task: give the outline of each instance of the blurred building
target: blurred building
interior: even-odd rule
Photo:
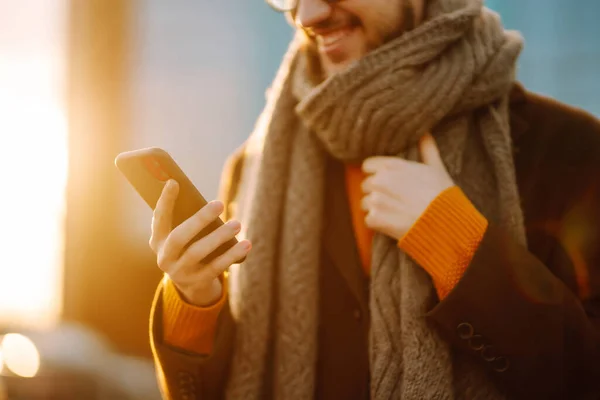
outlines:
[[[520,61],[519,77],[526,85],[528,89],[545,94],[586,110],[600,116],[600,78],[598,74],[600,67],[600,25],[597,21],[600,14],[600,2],[593,0],[566,1],[562,0],[487,0],[487,4],[500,13],[507,28],[520,31],[525,38],[525,48]]]

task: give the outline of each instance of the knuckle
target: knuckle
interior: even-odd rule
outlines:
[[[192,243],[184,249],[183,247],[176,247],[182,249],[179,259],[183,262],[187,264],[194,263],[199,263],[204,256],[205,242],[205,238],[202,238]]]
[[[163,246],[163,248],[158,251],[157,256],[157,264],[160,269],[165,272],[170,273],[169,269],[170,269],[168,264],[167,261],[167,255]]]
[[[383,203],[384,202],[383,197],[380,193],[377,192],[373,192],[370,199],[370,206],[375,209],[381,207]]]
[[[157,205],[157,209],[154,210],[152,217],[151,226],[153,231],[161,229],[162,227],[165,223],[165,215],[162,211],[158,209]]]
[[[375,205],[373,201],[373,193],[372,193],[367,196],[364,197],[362,202],[363,204],[363,209],[368,212],[371,212],[375,207]]]
[[[160,198],[159,198],[154,209],[153,210],[152,215],[153,219],[157,219],[160,217],[162,208],[162,202]]]
[[[233,265],[235,261],[240,258],[243,254],[241,246],[238,244],[227,251],[222,255],[211,262],[208,266],[215,277],[217,277],[227,269]]]
[[[151,228],[153,232],[157,227],[159,224],[161,220],[160,219],[159,212],[155,210],[154,210],[152,215],[151,224]]]
[[[228,266],[222,259],[221,262],[214,262],[209,265],[209,267],[211,278],[215,278],[219,276]]]
[[[178,233],[181,231],[172,231],[167,237],[165,241],[164,246],[165,248],[171,250],[169,249],[179,247],[182,245],[182,241],[183,241],[180,234]]]
[[[170,270],[171,271],[165,271],[169,276],[171,280],[181,285],[187,285],[189,279],[188,278],[187,269],[181,264],[182,265],[178,264],[177,265],[173,265]]]
[[[210,211],[205,209],[206,208],[203,208],[197,212],[192,218],[193,228],[198,232],[208,225],[210,221],[214,219],[211,215]]]
[[[383,173],[382,174],[378,174],[373,177],[371,185],[373,189],[377,190],[381,190],[384,187],[385,177]]]
[[[206,279],[211,280],[219,276],[221,272],[221,268],[222,262],[221,260],[222,256],[213,260],[209,263],[205,264],[202,273],[206,278]]]
[[[365,223],[369,228],[373,228],[377,226],[378,217],[378,213],[375,211],[370,211],[365,218]]]
[[[188,266],[193,265],[199,265],[202,257],[197,257],[197,255],[192,252],[193,251],[188,250],[181,256],[178,262],[181,265],[180,268],[188,268]]]
[[[156,254],[156,240],[154,235],[153,235],[149,238],[148,242],[150,249],[152,249]]]
[[[197,264],[202,262],[210,253],[211,249],[210,245],[205,238],[199,240],[189,247],[184,253],[181,257],[181,261],[185,264]]]

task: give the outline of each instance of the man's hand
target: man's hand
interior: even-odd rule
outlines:
[[[362,188],[365,195],[362,201],[362,207],[367,213],[365,223],[370,228],[385,234],[398,240],[403,237],[431,203],[440,193],[455,185],[443,163],[434,139],[430,134],[426,134],[420,141],[419,146],[422,157],[424,163],[418,163],[395,157],[373,157],[365,160],[362,167],[363,171],[370,175],[363,181]]]
[[[251,247],[251,243],[247,240],[241,241],[221,255],[210,262],[203,261],[212,252],[231,239],[240,231],[242,225],[237,221],[230,221],[195,242],[185,249],[198,233],[219,217],[224,207],[222,203],[217,201],[210,202],[191,217],[178,226],[172,229],[173,212],[179,188],[177,182],[171,180],[165,187],[155,208],[152,221],[152,235],[149,242],[151,248],[157,256],[158,267],[167,274],[189,303],[199,306],[206,306],[218,301],[222,294],[222,289],[219,276],[233,264],[247,255]]]

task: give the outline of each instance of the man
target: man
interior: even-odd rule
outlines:
[[[151,245],[166,276],[153,307],[152,340],[164,397],[172,399],[210,398],[249,399],[411,399],[598,398],[600,385],[600,123],[588,114],[528,92],[514,81],[516,61],[523,45],[519,35],[504,30],[498,17],[476,0],[271,0],[268,4],[288,15],[298,31],[269,93],[267,105],[252,136],[232,158],[224,173],[224,203],[212,202],[183,224],[171,231],[171,213],[177,194],[177,183],[168,183],[154,214]],[[186,248],[194,236],[224,211],[229,223]],[[207,255],[239,232],[245,238],[219,258],[209,261]],[[224,271],[246,255],[245,262]]]

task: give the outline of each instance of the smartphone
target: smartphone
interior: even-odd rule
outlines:
[[[115,159],[116,166],[147,204],[154,210],[167,181],[173,179],[179,183],[179,192],[173,212],[173,228],[185,221],[207,204],[206,200],[174,160],[165,150],[153,147],[121,153]],[[221,255],[237,243],[237,239],[233,238],[222,245],[202,261],[208,262]],[[223,225],[223,221],[219,217],[197,235],[186,247]]]

